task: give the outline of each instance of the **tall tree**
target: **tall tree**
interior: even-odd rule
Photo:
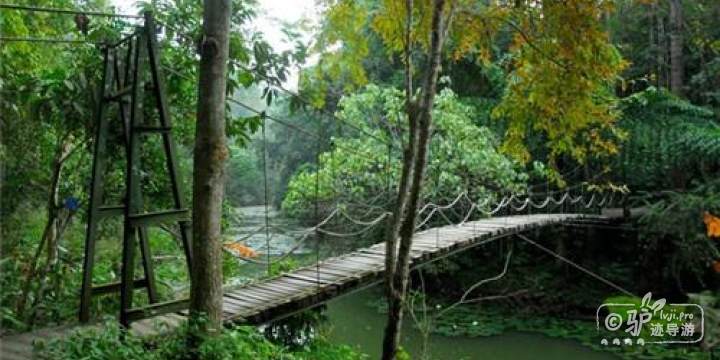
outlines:
[[[684,21],[682,0],[669,0],[670,6],[670,13],[669,18],[671,30],[670,31],[670,87],[671,91],[677,95],[683,95],[684,72],[683,51],[683,27]]]
[[[413,0],[406,0],[405,7],[406,15],[404,41],[406,106],[405,110],[410,129],[408,143],[406,147],[398,199],[386,241],[386,294],[388,298],[388,316],[384,335],[382,359],[395,359],[398,350],[403,310],[409,275],[410,252],[416,223],[417,209],[427,161],[427,153],[430,137],[433,103],[437,90],[437,82],[441,64],[441,56],[447,28],[452,16],[452,10],[446,9],[445,0],[434,0],[432,7],[432,20],[430,30],[430,47],[424,72],[425,76],[417,99],[414,98],[411,48],[413,9]],[[400,236],[399,248],[396,246],[398,235]]]
[[[222,326],[222,275],[221,226],[222,204],[224,189],[224,169],[228,153],[225,130],[225,106],[227,65],[229,53],[229,37],[231,6],[230,0],[204,0],[203,29],[200,47],[199,85],[194,155],[193,188],[193,264],[191,278],[191,297],[190,308],[191,316],[196,320],[203,316],[207,316],[207,321],[198,322],[201,333],[210,334],[220,331]]]

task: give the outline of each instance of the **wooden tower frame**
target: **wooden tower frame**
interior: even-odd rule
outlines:
[[[172,128],[160,65],[155,21],[151,13],[144,13],[144,24],[131,34],[116,43],[103,46],[104,66],[95,117],[96,130],[83,268],[83,276],[79,316],[81,322],[89,321],[92,296],[120,291],[120,323],[126,327],[133,321],[152,315],[176,311],[187,307],[188,299],[159,303],[157,292],[147,228],[162,223],[177,223],[189,272],[192,267],[191,241],[189,224],[190,212],[184,205],[180,185],[175,145],[171,133]],[[170,182],[174,207],[164,211],[147,212],[144,208],[141,181],[141,166],[140,152],[145,136],[160,135],[166,160],[166,169]],[[121,281],[93,286],[93,269],[99,221],[111,216],[123,216],[123,233]],[[111,122],[106,113],[109,107],[118,105],[119,121],[122,127],[126,157],[124,199],[121,204],[105,205],[103,200],[108,138]],[[142,288],[146,289],[150,305],[133,309],[133,291]],[[135,279],[135,257],[138,244],[145,278]],[[151,92],[155,100],[151,109],[143,109],[144,92]],[[146,124],[144,115],[149,111],[156,111],[159,124]]]

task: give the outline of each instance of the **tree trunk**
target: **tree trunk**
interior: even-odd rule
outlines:
[[[59,249],[62,236],[74,213],[64,209],[56,210],[55,220],[53,224],[52,236],[47,238],[47,260],[42,272],[38,275],[39,283],[33,304],[26,318],[26,323],[32,328],[36,321],[40,304],[45,296],[45,292],[48,288],[48,277],[52,275],[54,277],[55,289],[59,289],[59,283],[61,275],[59,275],[60,266],[59,261]]]
[[[193,184],[193,271],[191,278],[190,312],[197,325],[201,335],[215,334],[222,329],[222,282],[221,221],[224,186],[224,168],[228,154],[225,131],[225,110],[226,76],[229,48],[230,0],[204,0],[203,37],[200,47],[199,92],[194,155]]]
[[[657,5],[653,5],[656,13],[657,43],[657,49],[656,53],[658,74],[657,72],[657,87],[663,86],[667,86],[667,78],[666,73],[667,63],[666,59],[667,55],[667,51],[664,18],[659,10]]]
[[[670,4],[670,63],[670,88],[673,93],[679,96],[683,95],[684,70],[683,57],[683,12],[681,0],[669,0]]]
[[[430,130],[432,122],[432,111],[436,88],[446,27],[444,24],[445,0],[435,0],[432,13],[431,42],[430,52],[428,58],[428,68],[425,72],[426,76],[422,86],[420,102],[417,107],[411,106],[406,108],[408,119],[412,130],[416,131],[415,146],[410,145],[411,155],[405,159],[410,161],[404,164],[403,173],[409,175],[409,183],[405,216],[394,220],[402,224],[399,231],[400,242],[396,260],[392,267],[385,270],[392,270],[392,279],[387,279],[393,283],[388,287],[393,290],[388,298],[388,317],[384,337],[382,359],[387,360],[395,359],[399,345],[400,331],[402,324],[402,312],[405,299],[409,274],[409,267],[410,253],[414,233],[419,200],[427,159],[427,153],[430,137]],[[413,75],[407,72],[406,77]],[[407,10],[413,9],[409,5]],[[406,73],[410,67],[406,66]]]
[[[405,217],[407,206],[408,192],[413,173],[418,143],[417,123],[414,113],[412,74],[411,39],[410,33],[413,19],[412,14],[413,0],[406,0],[406,19],[404,56],[405,60],[405,110],[409,125],[408,141],[403,154],[403,165],[396,202],[394,204],[393,214],[390,220],[386,236],[386,248],[385,277],[386,295],[388,303],[389,314],[399,313],[402,299],[396,288],[395,275],[397,256],[397,245],[400,228]],[[384,353],[387,352],[390,359],[394,358],[399,342],[399,319],[392,319],[387,322],[383,344]]]
[[[46,204],[47,210],[47,221],[41,238],[26,275],[22,289],[22,293],[16,304],[16,311],[18,315],[23,316],[32,285],[36,278],[41,278],[43,282],[39,288],[42,288],[44,284],[44,278],[51,267],[57,262],[58,246],[58,239],[60,230],[59,205],[59,187],[63,166],[72,151],[66,137],[62,137],[56,147],[55,155],[50,168],[51,173],[50,182]],[[46,260],[43,271],[39,273],[37,267],[44,248],[46,251]],[[43,295],[38,293],[35,300]]]

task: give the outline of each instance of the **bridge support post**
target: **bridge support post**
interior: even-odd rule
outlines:
[[[83,275],[79,316],[80,323],[89,321],[92,296],[120,291],[121,307],[119,317],[121,324],[127,328],[131,321],[141,318],[147,314],[158,314],[177,310],[178,306],[186,303],[174,301],[161,303],[157,293],[147,227],[164,223],[175,223],[179,226],[183,249],[189,271],[192,264],[192,256],[190,248],[189,211],[184,207],[180,185],[175,148],[171,132],[172,128],[159,65],[155,24],[152,14],[148,12],[144,14],[145,24],[134,33],[114,44],[104,46],[104,69],[96,118],[97,129],[96,133],[84,258]],[[166,168],[174,203],[173,209],[146,213],[142,192],[141,177],[142,166],[141,162],[142,144],[148,135],[161,135],[166,161]],[[99,221],[113,215],[123,215],[123,240],[121,278],[119,282],[93,286],[92,281],[95,247],[98,236]],[[108,144],[109,122],[105,115],[107,108],[117,103],[120,122],[125,135],[123,144],[126,150],[124,201],[118,205],[103,205],[103,191]],[[133,308],[133,293],[136,288],[146,288],[151,306],[142,309]],[[135,279],[135,255],[139,247],[144,275],[142,279]],[[149,110],[143,108],[146,87],[155,101]],[[155,110],[156,116],[144,117],[151,110]],[[157,124],[152,124],[148,118],[157,120]],[[144,73],[149,68],[149,76]],[[119,61],[124,56],[124,62]]]

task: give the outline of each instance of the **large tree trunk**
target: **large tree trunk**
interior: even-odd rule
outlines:
[[[228,154],[225,131],[225,110],[226,76],[229,48],[230,0],[204,0],[203,37],[200,47],[201,55],[199,74],[199,93],[194,155],[193,188],[193,271],[191,275],[191,286],[190,307],[191,317],[195,320],[206,317],[205,321],[197,322],[200,332],[204,334],[212,334],[220,331],[222,327],[222,283],[221,220],[224,189],[224,168]]]
[[[402,323],[402,315],[408,282],[410,253],[416,223],[417,209],[427,162],[427,153],[430,137],[430,130],[432,123],[432,111],[440,65],[443,44],[446,30],[445,21],[445,0],[435,0],[432,13],[431,42],[430,52],[428,58],[428,67],[425,72],[425,78],[422,86],[420,102],[417,106],[408,106],[406,110],[411,127],[410,137],[417,143],[409,143],[410,155],[406,157],[402,175],[408,175],[409,179],[408,194],[399,196],[407,196],[406,202],[405,216],[393,220],[401,224],[399,232],[400,242],[396,262],[385,271],[392,271],[392,278],[386,279],[392,283],[387,287],[393,291],[388,291],[388,316],[384,336],[382,358],[386,360],[394,359],[397,353]],[[410,67],[406,66],[406,77],[411,77]],[[412,11],[411,2],[408,2],[408,10]],[[396,240],[389,237],[388,242]],[[408,21],[412,16],[408,15]]]
[[[683,94],[684,78],[683,49],[683,12],[681,0],[669,0],[670,4],[670,63],[670,88],[673,93],[680,96]]]

